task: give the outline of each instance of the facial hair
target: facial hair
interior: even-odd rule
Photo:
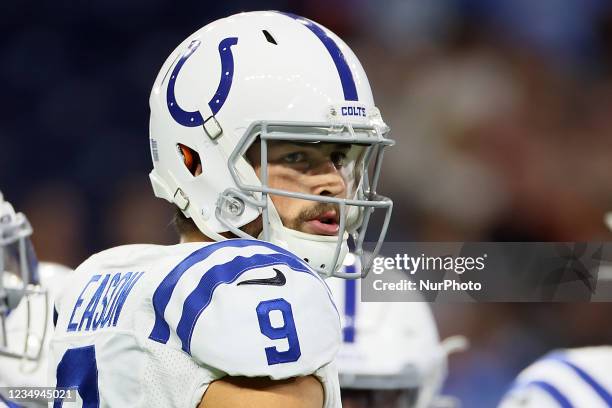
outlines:
[[[320,215],[330,211],[334,211],[338,214],[340,214],[339,206],[337,204],[317,202],[316,204],[301,211],[294,219],[290,220],[283,220],[283,224],[288,228],[299,231],[302,231],[305,223],[320,216]]]

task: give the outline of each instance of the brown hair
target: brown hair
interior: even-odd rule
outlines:
[[[199,232],[199,229],[191,218],[185,216],[183,212],[176,206],[175,213],[173,219],[173,224],[176,231],[180,236],[191,234]]]

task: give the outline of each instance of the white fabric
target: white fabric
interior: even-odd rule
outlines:
[[[340,343],[340,326],[339,317],[327,286],[315,272],[295,270],[308,267],[292,255],[293,268],[285,264],[274,264],[281,249],[255,240],[231,240],[213,244],[193,243],[172,246],[132,245],[114,248],[95,255],[81,265],[57,302],[59,318],[51,349],[51,375],[55,384],[56,368],[68,350],[93,345],[95,350],[100,407],[195,407],[211,381],[227,375],[262,376],[278,379],[315,374],[324,385],[326,397],[325,407],[340,407],[340,399],[336,372],[332,362]],[[257,310],[259,304],[281,298],[290,305],[301,353],[297,360],[269,365],[265,349],[275,347],[279,353],[287,349],[287,338],[272,339],[263,334]],[[95,323],[100,319],[106,298],[102,296],[94,312],[91,327],[87,330],[87,321],[83,316],[89,303],[107,275],[144,272],[127,295],[115,326],[101,324],[94,330]],[[189,256],[209,245],[215,245],[215,249],[207,258],[195,263],[179,277],[162,317],[171,331],[166,343],[150,339],[156,319],[153,300],[156,290],[173,269]],[[190,295],[200,283],[210,280],[211,276],[227,276],[248,264],[249,269],[232,282],[217,282],[210,301],[197,315],[192,325],[190,355],[183,350],[179,327],[185,303],[195,300]],[[281,286],[255,284],[237,285],[246,280],[270,278],[276,276],[273,267],[286,276],[286,283]],[[282,325],[282,313],[274,309],[268,316],[274,327]],[[227,247],[227,242],[243,242],[244,247]],[[67,331],[71,322],[82,330]],[[234,260],[232,267],[216,267]],[[96,282],[87,284],[96,275],[101,275]],[[113,293],[108,283],[105,293]],[[79,298],[84,300],[75,308]]]
[[[345,337],[336,360],[342,388],[355,388],[362,389],[363,381],[367,379],[369,389],[403,389],[414,388],[419,389],[419,396],[415,408],[429,407],[438,396],[447,373],[447,353],[440,341],[435,321],[429,305],[424,302],[361,302],[361,280],[351,281],[332,277],[326,281],[331,289],[340,312],[344,328],[352,326],[354,330],[354,337],[352,341]],[[360,273],[359,265],[356,257],[349,255],[345,261],[345,266],[354,266],[354,273]],[[354,297],[355,314],[346,313],[346,304],[349,297]],[[351,285],[355,285],[351,294]]]
[[[610,407],[596,391],[594,387],[582,378],[575,369],[563,361],[568,362],[584,372],[608,393],[612,396],[612,346],[599,346],[558,351],[553,354],[545,356],[534,363],[521,372],[514,382],[511,388],[500,403],[499,408],[558,408],[562,406],[554,396],[543,387],[533,384],[538,381],[545,383],[557,390],[573,407],[604,408]]]
[[[38,349],[45,330],[45,316],[47,320],[47,334],[40,360],[36,362],[28,361],[0,355],[0,387],[22,387],[26,386],[39,387],[48,385],[47,373],[48,369],[48,349],[53,330],[53,299],[73,270],[57,264],[43,262],[39,264],[38,272],[40,277],[41,289],[48,291],[48,298],[42,295],[30,295],[31,321],[30,325],[32,332],[30,339],[30,350]],[[7,318],[6,325],[9,350],[16,353],[22,353],[25,345],[27,326],[27,317],[26,302],[23,298],[17,308],[11,312]],[[0,408],[4,403],[0,402]]]

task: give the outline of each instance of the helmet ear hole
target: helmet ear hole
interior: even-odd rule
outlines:
[[[197,151],[185,145],[178,143],[177,147],[180,154],[183,159],[184,164],[187,169],[194,177],[202,173],[202,166],[200,157]]]

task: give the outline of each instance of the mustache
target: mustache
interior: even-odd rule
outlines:
[[[340,214],[339,205],[331,203],[316,203],[315,205],[304,210],[298,215],[294,221],[295,225],[298,226],[305,222],[309,221],[317,217],[326,212],[335,210],[336,214]]]

